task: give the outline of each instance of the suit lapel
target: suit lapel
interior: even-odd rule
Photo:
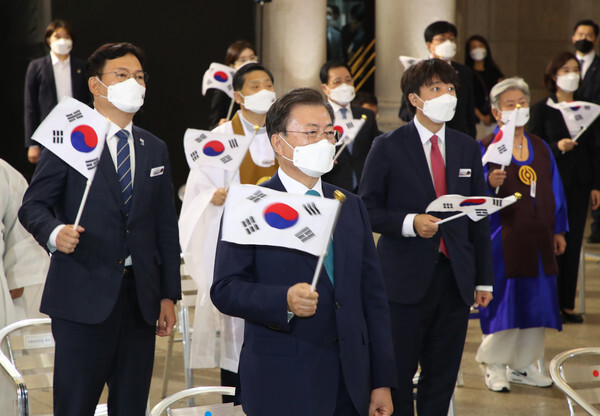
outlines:
[[[56,84],[54,76],[52,61],[50,55],[48,54],[45,59],[45,65],[43,66],[44,78],[48,80],[48,86],[49,84],[53,94],[55,102],[57,98]]]
[[[429,199],[436,199],[436,194],[432,177],[429,168],[421,140],[413,121],[407,125],[406,137],[401,139],[401,143],[404,147],[404,153],[407,154],[411,161],[415,175],[422,183],[423,188],[427,191]]]
[[[323,267],[320,278],[326,287],[333,293],[336,289],[339,293],[341,287],[344,283],[345,269],[345,264],[344,260],[348,254],[347,244],[349,240],[344,237],[346,228],[344,227],[342,219],[342,213],[341,210],[333,235],[334,267],[334,284],[332,284]],[[334,188],[327,184],[322,182],[324,197],[334,199],[333,194]],[[339,225],[341,221],[343,225]]]
[[[148,160],[146,146],[141,144],[142,139],[137,131],[136,127],[132,127],[132,134],[135,156],[135,169],[133,187],[132,201],[130,215],[136,212],[136,209],[143,197],[146,184],[146,182],[149,178],[147,173],[148,169]]]
[[[448,194],[456,193],[455,189],[456,189],[458,177],[458,173],[460,168],[460,157],[461,151],[460,147],[453,136],[446,127],[446,136],[445,134],[446,141],[445,145],[446,161],[446,181]]]

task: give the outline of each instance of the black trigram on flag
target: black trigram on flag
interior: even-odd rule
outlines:
[[[246,198],[249,200],[256,203],[260,201],[263,198],[267,196],[266,194],[259,190],[258,190],[248,197]]]
[[[241,222],[243,226],[247,233],[247,234],[251,234],[259,230],[259,228],[254,219],[252,216],[251,216]]]
[[[495,206],[502,207],[502,203],[503,203],[502,199],[493,199],[493,205]]]
[[[195,150],[190,154],[192,155],[190,155],[193,161],[196,161],[199,157],[199,155],[197,151]]]
[[[316,205],[314,202],[309,202],[311,203],[303,204],[304,209],[310,214],[308,215],[321,215],[321,214]]]
[[[231,161],[232,159],[232,157],[228,155],[225,156],[220,159],[224,164],[225,164]]]
[[[583,106],[584,109],[589,111],[591,107],[588,105]]]
[[[347,128],[348,128],[350,129],[354,127],[353,122],[349,122],[346,124]]]
[[[503,153],[507,151],[509,149],[507,149],[505,144],[500,145],[502,146],[498,146],[498,153],[502,154]]]
[[[53,143],[62,144],[64,135],[62,130],[53,130]]]
[[[443,208],[446,209],[453,209],[453,203],[443,203]]]
[[[584,117],[580,114],[576,114],[574,117],[575,120],[578,121],[582,120],[583,118]]]
[[[66,116],[69,122],[72,122],[78,119],[83,118],[83,116],[80,110],[76,110],[75,112],[66,115]]]
[[[229,144],[231,148],[235,148],[239,147],[238,144],[237,140],[234,138],[229,140]]]
[[[230,92],[233,88],[231,84],[227,86],[228,90],[230,90]]]
[[[310,239],[314,237],[316,235],[307,227],[305,227],[297,233],[294,235],[303,242],[305,242]]]
[[[478,208],[480,209],[475,209],[475,211],[476,215],[480,217],[484,217],[488,215],[488,213],[487,209],[483,208]]]
[[[193,140],[195,140],[195,141],[199,143],[206,139],[208,137],[204,134],[202,134]]]
[[[92,170],[95,169],[99,162],[99,158],[93,158],[95,159],[88,160],[85,162],[88,170]]]

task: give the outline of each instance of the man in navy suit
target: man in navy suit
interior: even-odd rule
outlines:
[[[469,310],[475,296],[475,303],[485,307],[491,299],[493,276],[488,219],[473,223],[465,216],[437,227],[438,218],[425,213],[426,207],[439,196],[445,194],[459,194],[465,196],[486,195],[479,145],[468,136],[448,128],[444,123],[453,117],[456,105],[455,85],[457,81],[456,71],[440,59],[429,59],[409,68],[403,75],[401,83],[407,104],[416,114],[412,122],[377,138],[367,159],[359,192],[366,206],[374,231],[382,234],[377,247],[386,282],[392,322],[392,331],[400,389],[393,392],[394,408],[398,415],[413,415],[413,377],[420,362],[421,370],[417,391],[417,409],[419,415],[447,415],[459,367],[466,334]]]
[[[50,53],[44,57],[33,60],[29,65],[26,74],[24,99],[25,103],[25,144],[28,149],[28,158],[31,163],[37,163],[41,147],[30,139],[39,125],[50,112],[64,96],[70,96],[88,105],[90,97],[85,70],[85,62],[70,55],[74,36],[71,26],[63,20],[54,20],[47,27],[44,41],[50,48]]]
[[[217,248],[214,280],[211,290],[212,301],[221,312],[245,319],[245,331],[239,369],[240,382],[236,394],[248,416],[284,414],[289,416],[388,415],[392,413],[390,387],[395,386],[394,361],[390,330],[389,312],[381,270],[376,254],[366,210],[358,197],[346,191],[347,200],[343,204],[333,238],[333,251],[328,254],[315,291],[311,290],[310,282],[317,264],[317,258],[309,254],[281,247],[241,245],[220,241]],[[267,113],[266,127],[279,162],[279,171],[262,186],[297,194],[317,193],[331,199],[336,187],[321,181],[320,176],[331,168],[335,138],[332,109],[317,91],[306,88],[293,90],[276,101]],[[295,156],[301,148],[308,157],[304,160]],[[318,157],[321,152],[331,152],[327,158]]]
[[[20,221],[41,245],[53,253],[40,310],[52,317],[52,332],[56,342],[54,384],[54,415],[92,416],[105,383],[109,387],[108,408],[111,415],[144,415],[149,391],[154,355],[155,335],[168,336],[175,322],[174,302],[180,298],[179,251],[177,223],[167,148],[164,142],[148,132],[132,125],[132,118],[143,102],[147,74],[143,72],[143,56],[140,49],[129,43],[101,45],[88,59],[89,88],[94,97],[94,109],[111,121],[107,139],[79,225],[75,231],[72,226],[87,182],[84,177],[48,150],[43,150],[31,183],[25,195],[19,214]]]

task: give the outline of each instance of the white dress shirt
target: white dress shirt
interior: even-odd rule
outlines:
[[[347,110],[345,119],[350,120],[354,118],[353,115],[351,108],[351,104],[350,103],[345,106],[341,106],[329,100],[329,103],[332,107],[334,111],[335,123],[336,124],[342,120],[344,120],[342,113],[340,110],[344,108]]]
[[[57,102],[60,102],[63,97],[72,97],[73,93],[72,92],[71,73],[70,56],[63,62],[51,51],[50,53],[57,94]]]

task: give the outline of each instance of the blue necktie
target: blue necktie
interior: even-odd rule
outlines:
[[[128,215],[130,211],[132,194],[132,181],[131,168],[130,151],[128,141],[128,132],[125,130],[121,130],[114,134],[118,137],[117,150],[117,174],[118,172],[120,186],[123,197],[124,205],[126,214]]]
[[[331,238],[327,249],[327,253],[324,259],[324,267],[333,286],[334,283],[334,260],[333,241]],[[317,191],[311,189],[305,192],[306,195],[320,196],[320,193]]]

